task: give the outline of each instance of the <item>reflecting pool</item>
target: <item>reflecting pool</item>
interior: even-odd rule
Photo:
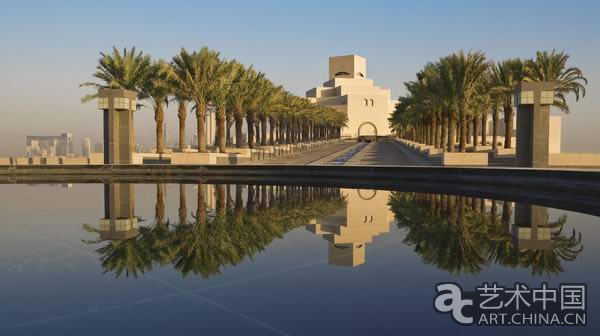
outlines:
[[[213,335],[311,335],[490,334],[597,334],[600,328],[599,262],[600,225],[598,217],[525,203],[448,194],[310,186],[229,184],[120,183],[102,184],[85,183],[48,185],[0,184],[0,335],[105,335],[109,334],[154,335],[204,334]],[[587,283],[587,327],[464,327],[434,310],[435,285],[441,282],[454,282],[471,290],[485,282],[513,286],[516,281],[536,288],[543,282],[558,288],[560,283]]]

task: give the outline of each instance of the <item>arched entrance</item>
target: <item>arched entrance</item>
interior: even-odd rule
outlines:
[[[364,122],[359,126],[358,131],[358,135],[357,137],[359,141],[366,141],[368,142],[377,140],[377,130],[374,124],[370,122]]]

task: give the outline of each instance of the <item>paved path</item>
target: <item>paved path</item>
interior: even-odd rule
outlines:
[[[271,160],[265,161],[258,161],[253,164],[271,164],[294,165],[307,165],[312,163],[327,156],[331,155],[336,152],[342,151],[356,144],[355,142],[344,142],[325,146],[299,153],[292,154],[284,157],[275,158]]]
[[[351,158],[345,165],[424,165],[428,166],[432,165],[429,161],[421,157],[405,148],[394,139],[382,139],[375,142],[372,142],[362,150]]]

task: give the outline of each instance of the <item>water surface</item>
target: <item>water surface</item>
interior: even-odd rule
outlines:
[[[522,203],[440,194],[296,186],[181,184],[116,184],[0,185],[0,335],[141,334],[255,334],[259,335],[442,334],[556,334],[563,333],[598,334],[599,324],[597,285],[600,275],[597,258],[600,233],[598,217]],[[494,328],[460,327],[449,316],[436,313],[432,306],[436,283],[453,281],[470,290],[484,282],[496,282],[508,286],[517,281],[536,287],[543,281],[552,286],[567,282],[588,284],[588,326],[575,328]]]

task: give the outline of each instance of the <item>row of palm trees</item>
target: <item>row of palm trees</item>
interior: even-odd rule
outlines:
[[[492,145],[494,149],[498,147],[497,134],[500,110],[504,113],[505,131],[504,148],[514,147],[511,140],[514,120],[513,91],[516,84],[523,81],[548,82],[555,82],[554,106],[569,114],[569,107],[566,100],[567,94],[575,94],[576,101],[585,96],[587,80],[579,67],[567,67],[568,53],[552,51],[538,51],[535,58],[526,60],[514,58],[495,63],[488,60],[483,52],[473,51],[467,53],[460,51],[441,58],[436,62],[426,64],[424,68],[416,74],[416,80],[404,83],[408,94],[400,98],[395,110],[389,119],[390,125],[398,135],[414,141],[431,145],[444,151],[454,151],[458,141],[458,151],[465,152],[467,144],[487,145],[487,130],[488,116],[492,115]],[[480,141],[477,134],[481,134]]]
[[[133,48],[120,51],[114,48],[111,54],[102,53],[94,75],[100,83],[85,82],[81,86],[99,88],[120,88],[137,92],[139,101],[144,101],[153,111],[156,124],[156,143],[157,153],[164,153],[163,128],[166,108],[171,101],[177,103],[177,114],[179,121],[179,149],[185,149],[185,125],[188,109],[196,115],[199,152],[206,152],[206,140],[205,123],[207,111],[215,111],[217,126],[216,143],[220,152],[226,152],[226,146],[234,146],[227,140],[233,138],[229,131],[235,124],[235,147],[242,148],[244,144],[242,129],[245,119],[248,131],[247,146],[253,149],[256,142],[261,145],[291,144],[316,140],[338,138],[341,129],[347,122],[347,115],[331,107],[322,106],[288,92],[271,82],[264,74],[233,60],[229,61],[223,59],[218,52],[204,47],[198,51],[190,52],[183,48],[169,63],[163,60],[152,60],[150,56]],[[83,102],[97,98],[97,93],[83,97]]]
[[[206,208],[206,184],[197,184],[197,205],[190,219],[186,197],[186,184],[180,184],[179,213],[178,220],[171,221],[165,217],[164,184],[156,184],[156,202],[154,219],[150,225],[140,226],[137,236],[129,239],[104,242],[100,239],[83,241],[89,244],[104,244],[95,250],[99,255],[104,272],[114,272],[116,277],[123,275],[137,277],[138,274],[147,272],[157,265],[171,265],[184,276],[192,274],[208,278],[219,273],[223,267],[238,264],[262,251],[273,241],[291,230],[307,224],[313,219],[334,214],[346,206],[346,201],[337,188],[293,186],[239,185],[232,186],[221,184],[214,185],[216,202],[214,211]],[[84,223],[84,231],[100,234],[99,230]],[[246,198],[242,193],[247,188]]]

